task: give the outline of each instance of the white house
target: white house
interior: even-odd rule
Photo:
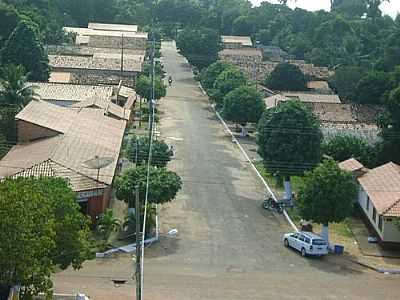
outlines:
[[[359,185],[359,191],[357,201],[370,224],[379,238],[381,243],[388,246],[393,245],[400,246],[400,229],[398,223],[400,220],[400,166],[392,162],[386,164],[373,169],[367,169],[355,159],[350,159],[339,164],[339,168],[349,171],[353,173]]]

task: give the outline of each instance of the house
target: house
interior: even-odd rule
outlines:
[[[311,93],[303,92],[281,92],[281,93],[270,96],[264,99],[266,104],[267,108],[275,107],[281,102],[289,101],[294,100],[300,101],[304,103],[318,103],[322,104],[326,103],[333,104],[341,104],[340,98],[336,95],[315,94]]]
[[[333,92],[329,85],[327,81],[319,80],[315,81],[311,81],[307,82],[307,88],[311,91],[315,93],[322,94],[333,94]]]
[[[253,44],[251,38],[248,36],[221,36],[223,47],[227,49],[234,49],[248,47],[253,47]]]
[[[112,84],[118,85],[121,79],[128,86],[133,87],[137,76],[142,71],[143,61],[135,59],[124,59],[122,62],[121,58],[109,57],[108,58],[96,56],[81,56],[59,55],[49,55],[49,64],[54,72],[69,73],[70,75],[70,83],[83,84],[91,84],[96,85],[101,84],[114,85]]]
[[[102,30],[89,28],[73,27],[64,27],[64,32],[75,34],[75,45],[86,45],[92,47],[106,48],[131,49],[136,49],[143,50],[147,49],[148,33],[144,32],[129,31],[110,29],[106,30]]]
[[[256,46],[258,47],[257,48],[262,50],[262,52],[264,59],[269,61],[276,62],[283,62],[288,56],[287,52],[283,51],[280,47],[274,46],[267,46],[260,44]]]
[[[83,211],[94,219],[108,208],[111,193],[111,187],[116,170],[123,138],[126,126],[126,121],[105,116],[101,110],[88,108],[70,108],[58,106],[44,101],[37,101],[33,100],[16,116],[18,144],[7,153],[0,162],[0,177],[55,176],[65,178],[77,195],[77,199]],[[101,160],[109,162],[102,168],[94,169],[89,166],[87,161]]]
[[[355,176],[359,186],[359,191],[357,201],[370,227],[376,234],[383,246],[387,247],[396,246],[400,246],[400,229],[396,222],[400,220],[400,166],[392,162],[386,164],[370,170],[366,169],[363,165],[354,159],[351,159],[338,164],[341,169],[352,172]]]

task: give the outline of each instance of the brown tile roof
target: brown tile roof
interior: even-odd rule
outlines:
[[[371,170],[364,175],[358,178],[359,183],[368,195],[379,214],[390,217],[400,217],[400,166],[392,162],[386,164]]]
[[[121,52],[122,52],[121,48],[101,48],[82,45],[46,45],[47,52],[51,55],[80,55],[93,56],[98,53],[105,54],[111,54],[118,55],[118,57],[121,57]],[[133,49],[124,49],[124,55],[132,55],[145,56],[145,50]]]
[[[96,108],[101,109],[103,110],[105,115],[109,115],[123,120],[129,120],[131,111],[128,109],[120,106],[114,103],[109,100],[104,101],[104,100],[97,98],[89,98],[84,101],[80,102],[79,102],[71,106],[71,107],[78,108]]]
[[[307,86],[309,89],[326,90],[330,90],[330,89],[329,85],[327,81],[309,81],[308,83],[307,81]]]
[[[354,158],[350,158],[350,159],[343,161],[338,164],[340,169],[345,170],[351,172],[358,171],[365,167],[359,162],[355,159]]]
[[[49,64],[52,68],[57,69],[63,68],[64,69],[79,69],[96,70],[117,71],[121,70],[121,58],[99,58],[84,56],[55,55],[49,55]],[[124,60],[123,68],[125,72],[142,72],[142,62],[137,60]]]
[[[97,171],[89,169],[83,166],[83,162],[92,159],[96,156],[103,157],[111,157],[114,162],[100,171],[99,181],[105,184],[110,185],[114,176],[126,125],[126,121],[118,120],[105,116],[103,110],[93,109],[75,109],[62,107],[42,101],[32,101],[15,117],[17,119],[51,129],[60,132],[58,136],[15,146],[10,151],[0,162],[0,177],[10,176],[50,160],[54,163],[94,180],[97,178]]]
[[[257,57],[262,58],[262,51],[261,49],[253,48],[240,48],[236,49],[224,49],[222,50],[218,53],[219,57],[230,56],[244,56]]]
[[[69,83],[71,79],[71,73],[65,72],[52,72],[51,71],[50,76],[48,81],[52,83]]]
[[[111,98],[113,92],[113,88],[106,86],[84,85],[75,84],[55,83],[47,83],[39,82],[35,83],[31,82],[26,85],[35,87],[35,92],[39,95],[40,99],[44,100],[55,101],[64,101],[79,102],[89,98],[96,98],[101,100],[106,101]]]
[[[304,102],[308,102],[327,103],[341,103],[341,101],[338,95],[334,95],[316,94],[309,93],[295,92],[282,92],[281,94],[286,97]]]

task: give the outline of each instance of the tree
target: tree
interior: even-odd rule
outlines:
[[[330,78],[329,83],[333,89],[339,96],[342,100],[347,101],[355,101],[356,97],[356,93],[355,88],[365,72],[363,68],[354,66],[343,66],[336,70],[334,75]]]
[[[164,78],[165,76],[164,66],[159,62],[157,61],[155,64],[155,72],[156,76],[160,78]],[[143,69],[143,75],[145,75],[149,78],[151,77],[152,71],[152,67],[150,63],[145,63]]]
[[[216,102],[217,108],[221,108],[223,104],[223,98],[230,92],[239,87],[247,84],[247,81],[243,73],[239,69],[235,68],[228,68],[220,74],[216,79],[214,83],[214,88],[212,93],[211,98]]]
[[[305,105],[299,101],[288,101],[281,103],[275,107],[264,112],[258,124],[258,134],[257,138],[258,152],[263,159],[264,165],[268,171],[285,177],[285,188],[286,198],[290,199],[292,195],[290,176],[295,175],[301,175],[306,171],[311,169],[319,163],[321,155],[320,147],[322,139],[322,134],[319,127],[319,121]]]
[[[59,178],[19,178],[15,179],[7,179],[0,184],[0,241],[7,241],[0,244],[0,286],[8,286],[21,285],[23,299],[41,292],[46,293],[52,287],[50,276],[56,266],[64,269],[71,265],[76,269],[81,267],[82,262],[91,257],[89,239],[90,235],[89,224],[89,219],[80,213],[75,194],[64,180]]]
[[[180,32],[178,36],[177,42],[177,46],[181,53],[188,59],[189,63],[201,69],[208,66],[217,60],[217,55],[220,48],[220,38],[217,32],[214,30],[207,28],[199,27],[201,28],[193,28],[187,27]]]
[[[130,161],[136,162],[138,166],[144,164],[148,161],[149,151],[149,137],[142,137],[138,138],[136,137],[131,139],[129,144],[127,153]],[[169,147],[164,141],[154,140],[152,143],[152,154],[151,165],[159,167],[166,167],[168,163],[173,155],[173,151]]]
[[[274,90],[285,91],[302,91],[307,90],[307,81],[304,75],[298,66],[286,63],[282,63],[277,66],[265,80],[264,84],[269,88]]]
[[[121,223],[119,219],[115,218],[112,210],[111,209],[107,209],[103,214],[102,213],[97,224],[98,231],[102,234],[104,240],[107,241],[110,236],[112,232],[117,231],[121,228]]]
[[[28,76],[25,72],[23,66],[19,65],[14,65],[10,64],[12,65],[7,65],[0,69],[0,84],[3,88],[0,91],[0,103],[3,105],[7,105],[15,107],[20,110],[30,102],[31,100],[36,99],[35,87],[31,85],[27,85],[27,78]]]
[[[342,221],[351,214],[353,202],[357,194],[357,187],[350,172],[344,171],[339,168],[337,163],[333,159],[323,160],[323,162],[311,172],[307,172],[304,178],[304,185],[301,186],[298,198],[298,205],[301,217],[307,220],[311,220],[316,223],[323,225],[322,235],[329,245],[329,234],[328,227],[329,223],[334,222],[338,223]]]
[[[48,58],[41,43],[37,26],[34,23],[22,20],[17,26],[10,36],[1,52],[3,64],[9,64],[22,65],[28,73],[28,79],[35,81],[48,81],[50,71],[48,63]]]
[[[20,20],[20,15],[19,15],[17,10],[12,6],[2,2],[0,2],[0,48],[1,48],[12,32],[17,26]]]
[[[255,26],[254,22],[251,17],[247,16],[240,16],[234,20],[232,29],[233,33],[233,34],[241,36],[251,36],[254,34]]]
[[[363,15],[367,13],[367,2],[364,0],[348,0],[344,1],[340,0],[342,1],[334,1],[332,11],[342,14],[344,17],[351,18],[359,18],[363,16]]]
[[[246,134],[244,127],[247,123],[257,123],[265,109],[265,103],[260,93],[254,87],[246,86],[241,86],[230,92],[224,97],[223,103],[223,107],[222,111],[224,118],[228,120],[242,125],[242,136],[245,136]]]
[[[153,167],[150,167],[148,197],[149,203],[161,204],[172,201],[176,196],[182,185],[181,178],[175,173],[164,168]],[[144,203],[146,194],[147,178],[147,166],[140,166],[136,168],[129,169],[119,177],[117,178],[115,183],[116,189],[116,194],[117,198],[123,200],[128,203],[130,207],[134,207],[136,185],[139,185],[139,196],[141,203]]]
[[[338,135],[330,140],[323,143],[322,148],[323,153],[331,157],[335,160],[340,162],[348,159],[353,158],[359,161],[364,165],[368,167],[373,167],[377,158],[374,155],[373,147],[368,145],[368,143],[363,139],[355,136],[345,135]]]
[[[373,71],[368,73],[363,77],[361,79],[358,83],[356,87],[356,91],[355,100],[360,103],[369,104],[378,104],[382,103],[383,97],[390,87],[390,79],[388,73],[382,72]]]
[[[141,75],[138,80],[137,80],[135,89],[137,93],[138,94],[143,98],[147,99],[147,100],[151,99],[152,95],[151,96],[152,90],[152,85],[151,78],[147,76],[143,75]],[[155,78],[155,87],[154,96],[155,100],[157,100],[163,97],[165,97],[166,93],[166,87],[161,78],[157,76]]]
[[[235,68],[234,66],[230,64],[223,61],[218,61],[203,69],[200,74],[200,80],[202,85],[207,91],[212,89],[214,87],[214,83],[219,75],[224,71],[230,68]]]

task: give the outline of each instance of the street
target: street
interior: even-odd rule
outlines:
[[[177,199],[160,210],[161,234],[175,228],[179,231],[177,237],[162,236],[160,243],[146,249],[144,299],[259,299],[394,299],[394,291],[399,291],[399,277],[387,276],[368,271],[358,266],[336,258],[314,259],[303,259],[296,253],[283,247],[281,241],[281,235],[289,229],[285,221],[261,209],[264,188],[254,174],[238,149],[232,142],[210,108],[207,98],[202,94],[185,59],[177,54],[173,43],[165,42],[162,49],[166,73],[175,79],[164,100],[160,101],[162,138],[174,146],[176,156],[169,166],[183,177],[184,186]]]
[[[202,94],[185,59],[177,53],[173,42],[164,42],[162,47],[163,61],[167,74],[173,77],[172,87],[168,88],[167,97],[159,103],[161,125],[158,129],[163,139],[174,147],[175,156],[168,166],[182,177],[183,188],[174,201],[164,205],[160,210],[160,241],[145,249],[144,272],[144,300],[203,300],[297,299],[317,300],[328,299],[396,299],[400,290],[400,277],[375,273],[340,257],[302,258],[298,253],[283,247],[281,237],[290,229],[283,217],[274,215],[261,207],[265,190],[237,147],[226,133],[213,112],[206,96]],[[95,300],[115,300],[136,299],[133,278],[134,262],[127,254],[113,259],[98,259],[85,263],[81,271],[67,270],[53,275],[55,291],[59,293],[83,292]],[[115,285],[111,279],[126,279],[126,284]],[[177,236],[171,236],[167,234],[172,229],[177,229]]]

